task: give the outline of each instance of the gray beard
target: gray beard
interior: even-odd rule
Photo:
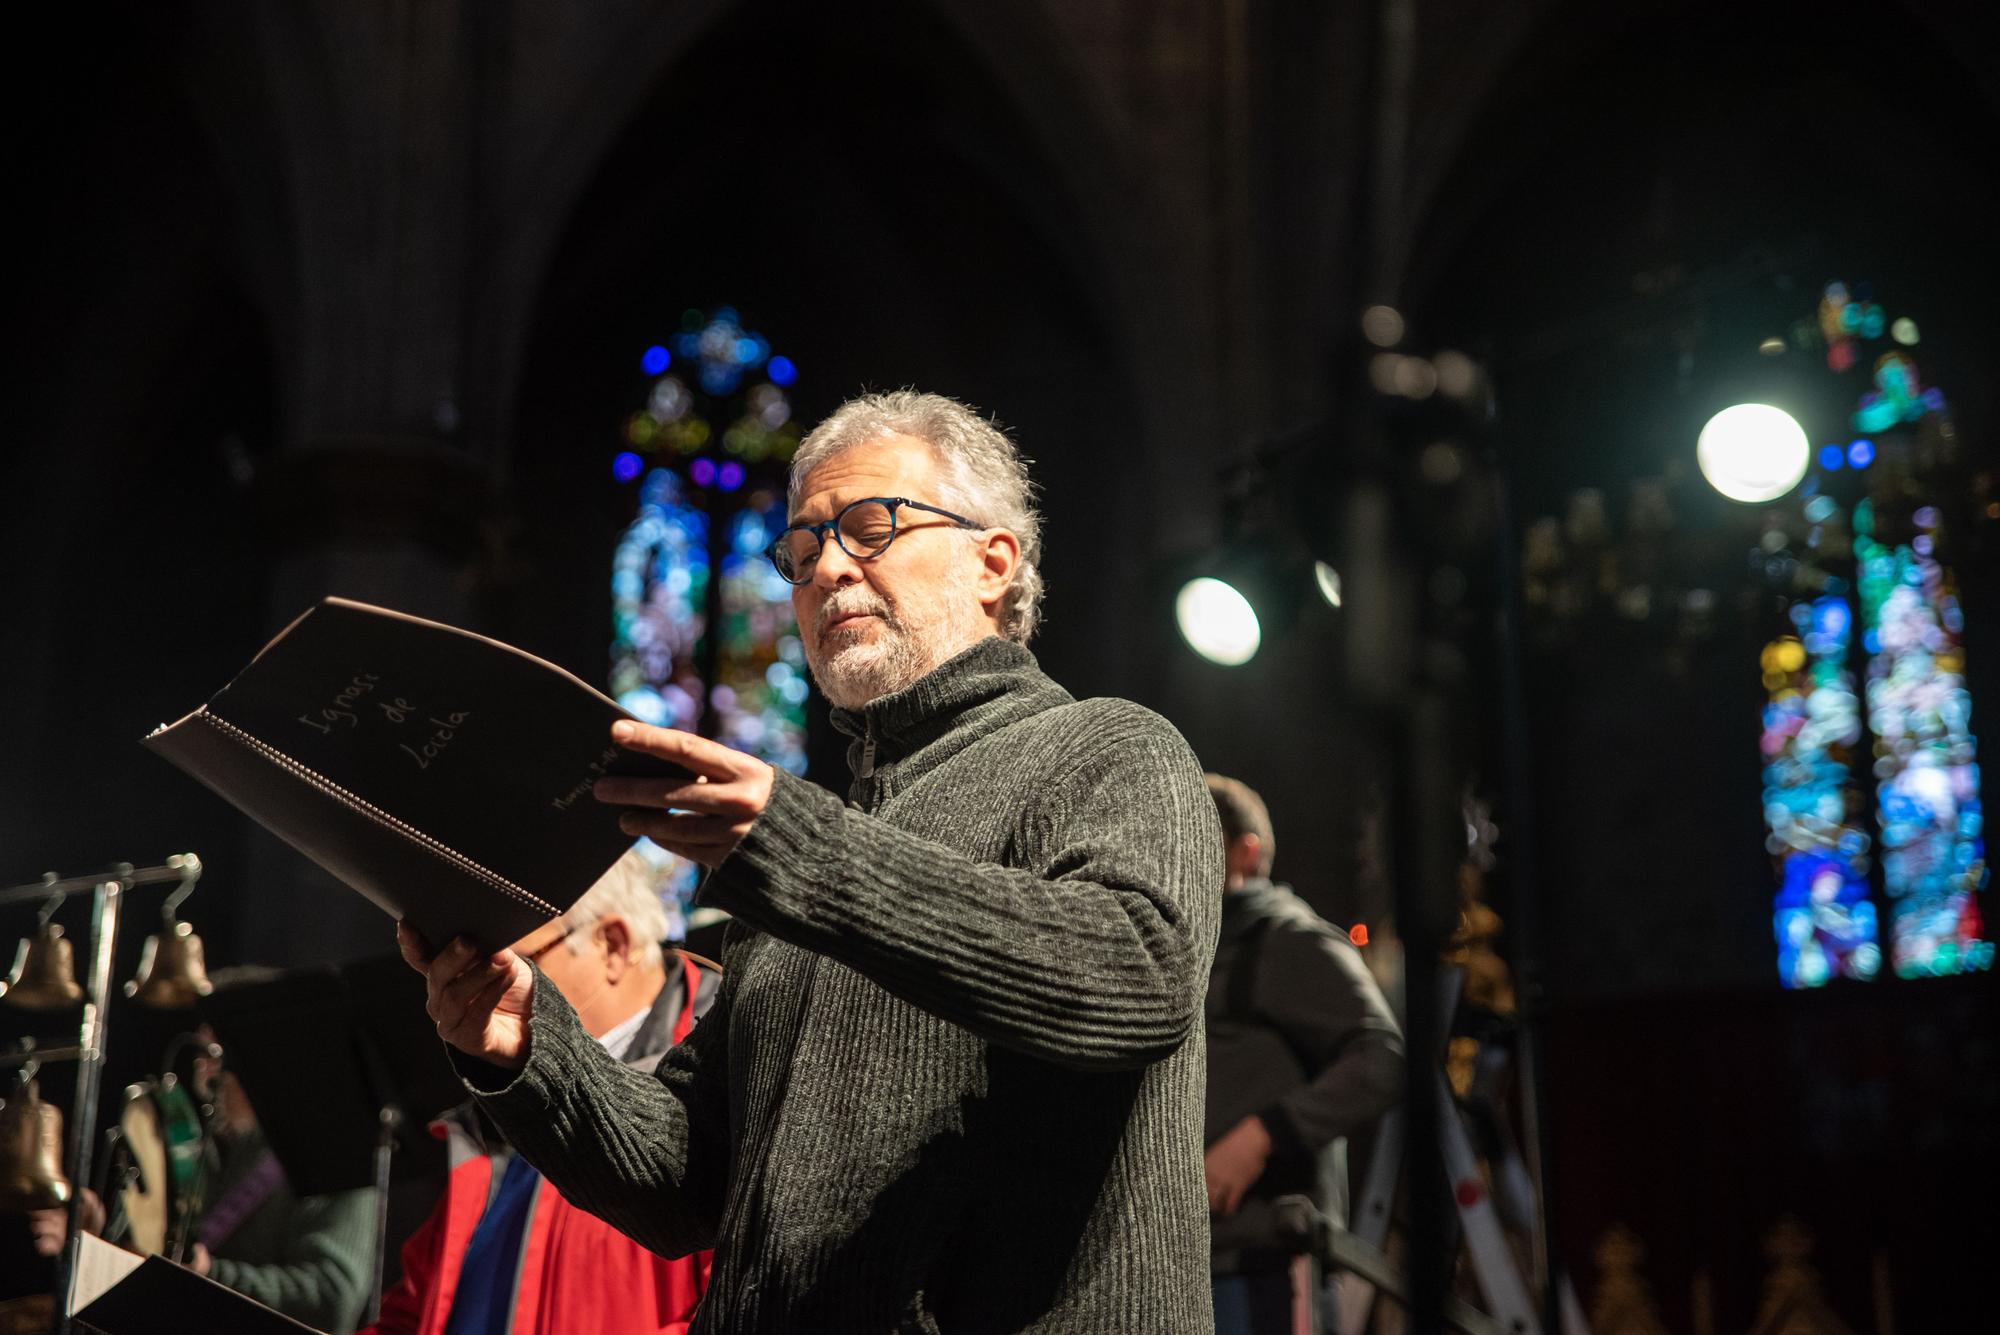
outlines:
[[[831,703],[840,708],[858,711],[873,701],[915,683],[936,664],[931,663],[914,636],[899,626],[885,623],[875,643],[850,645],[836,651],[824,662],[809,661],[815,681]]]
[[[882,624],[874,642],[843,645],[824,657],[812,646],[817,637],[806,638],[807,661],[815,681],[833,706],[856,712],[878,699],[904,689],[983,636],[984,622],[964,609],[975,608],[973,573],[958,567],[948,588],[928,607],[888,606],[878,598],[856,598],[846,608],[867,607],[882,617]],[[831,602],[821,609],[822,620],[835,607]]]

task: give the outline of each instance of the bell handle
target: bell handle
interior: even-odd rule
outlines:
[[[162,904],[161,913],[163,922],[170,925],[176,922],[176,910],[193,892],[202,874],[203,868],[201,861],[195,854],[176,854],[167,859],[166,866],[180,873],[180,883],[166,897]]]

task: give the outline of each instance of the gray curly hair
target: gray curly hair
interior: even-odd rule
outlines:
[[[1026,459],[1002,429],[968,406],[949,397],[909,389],[867,394],[848,400],[815,427],[801,443],[790,465],[790,502],[796,507],[802,482],[813,469],[847,449],[893,435],[907,435],[928,442],[938,462],[940,495],[930,499],[983,525],[1010,530],[1020,542],[1020,557],[1012,582],[999,606],[999,632],[1006,638],[1026,644],[1039,624],[1044,585],[1040,569],[1041,523]]]

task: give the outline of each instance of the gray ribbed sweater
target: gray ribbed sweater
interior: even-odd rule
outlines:
[[[850,803],[780,772],[768,808],[702,893],[732,913],[723,989],[708,1017],[650,1078],[623,1068],[586,1037],[553,985],[537,980],[527,1066],[515,1077],[467,1062],[468,1082],[516,1145],[572,1200],[664,1254],[717,1249],[697,1332],[1087,1332],[1120,1335],[1209,1331],[1207,1216],[1201,1166],[1204,1058],[1199,1017],[1220,918],[1221,838],[1197,761],[1169,723],[1128,701],[1071,699],[1018,644],[988,638],[906,690],[835,721],[854,736]]]

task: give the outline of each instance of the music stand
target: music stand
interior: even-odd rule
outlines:
[[[379,1310],[386,1249],[391,1157],[403,1125],[422,1125],[467,1096],[424,1009],[424,981],[393,954],[341,966],[325,965],[224,979],[200,1005],[225,1050],[227,1066],[241,1082],[293,1190],[306,1196],[373,1187],[377,1190],[370,1322]]]

